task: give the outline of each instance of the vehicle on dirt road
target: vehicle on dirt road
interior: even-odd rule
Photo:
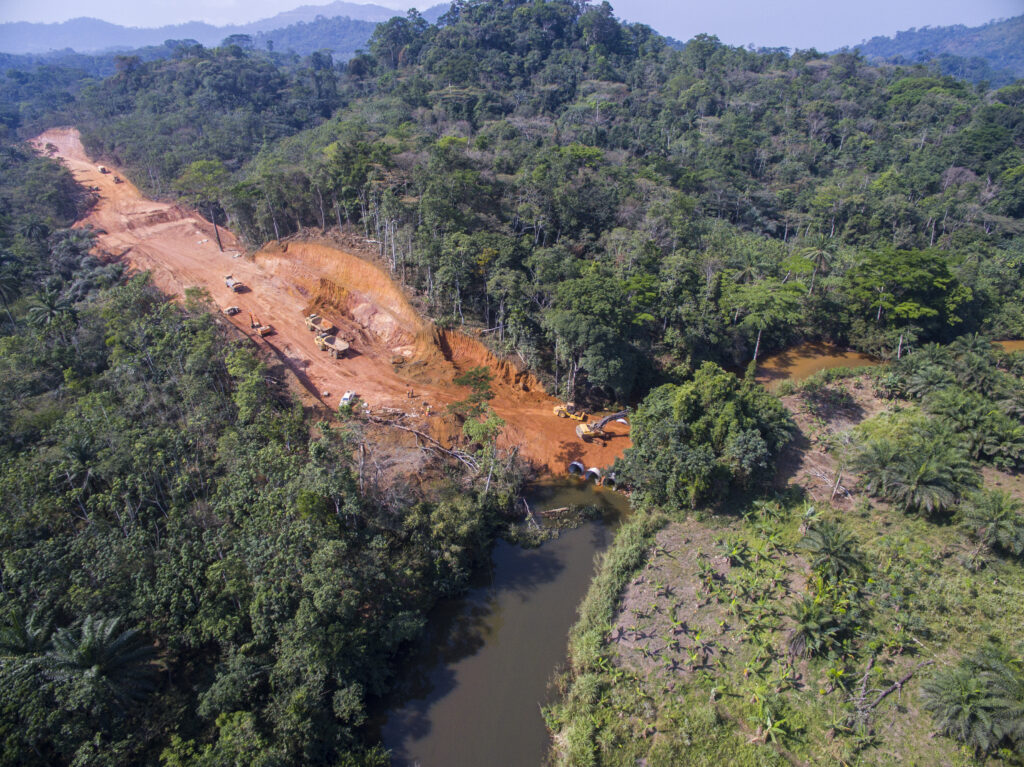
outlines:
[[[337,359],[341,358],[350,347],[348,342],[333,335],[326,333],[320,333],[315,338],[315,342],[318,349],[322,351],[328,351],[333,358]]]
[[[555,405],[553,409],[553,414],[558,417],[563,418],[570,418],[577,421],[585,421],[588,416],[585,412],[578,408],[574,402],[567,402],[569,403]]]
[[[608,434],[604,428],[609,422],[626,416],[629,411],[621,411],[616,413],[606,416],[591,424],[584,423],[577,426],[576,431],[577,436],[584,441],[588,442],[597,439],[603,440],[608,438]]]

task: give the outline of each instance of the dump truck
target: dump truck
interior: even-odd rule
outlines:
[[[570,418],[577,421],[585,421],[588,417],[586,413],[579,409],[573,401],[568,403],[555,405],[553,409],[553,414],[558,417],[563,418]]]
[[[591,424],[582,423],[576,427],[576,434],[581,439],[588,442],[594,439],[606,439],[608,435],[604,428],[609,422],[626,416],[629,411],[621,411],[606,416]]]
[[[342,357],[349,348],[349,343],[333,335],[326,333],[320,333],[315,338],[315,342],[318,349],[322,351],[328,351],[333,358],[337,359]]]
[[[317,314],[310,314],[305,318],[305,322],[307,329],[313,332],[330,334],[336,331],[335,326],[327,320],[322,318]]]
[[[230,275],[225,275],[225,283],[228,288],[235,292],[241,292],[244,288],[244,284],[240,281],[234,279],[232,275],[228,274]]]

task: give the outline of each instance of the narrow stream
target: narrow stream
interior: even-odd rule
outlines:
[[[432,616],[426,640],[410,669],[382,728],[382,741],[391,751],[394,767],[475,767],[482,764],[509,767],[540,767],[548,747],[548,738],[539,707],[548,700],[547,685],[557,667],[565,661],[568,630],[576,619],[576,611],[594,575],[594,556],[611,542],[614,526],[630,509],[625,496],[571,478],[540,483],[527,497],[536,511],[571,505],[597,505],[604,513],[604,521],[586,523],[531,551],[501,541],[494,548],[491,569],[482,573],[467,596],[441,604]]]

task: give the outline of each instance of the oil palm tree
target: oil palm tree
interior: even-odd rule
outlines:
[[[71,310],[71,306],[56,288],[46,288],[30,298],[27,313],[27,318],[30,324],[40,328],[49,326],[59,318]]]
[[[851,465],[854,470],[862,474],[864,487],[869,494],[878,497],[885,497],[895,465],[899,458],[899,447],[893,440],[877,439],[866,443],[854,454]]]
[[[20,287],[20,282],[13,274],[5,272],[0,274],[0,300],[12,326],[15,324],[15,320],[10,310],[10,303],[17,298]]]
[[[948,510],[967,489],[977,484],[977,477],[963,448],[955,444],[943,444],[935,440],[916,448],[902,452],[889,473],[884,497],[911,513],[939,514]]]
[[[982,545],[994,550],[1000,550],[1019,557],[1024,555],[1024,505],[1007,492],[996,490],[982,490],[971,495],[961,507],[960,512],[961,524],[971,532]]]
[[[153,646],[133,629],[120,631],[120,619],[87,616],[78,627],[57,630],[52,639],[52,649],[48,652],[44,667],[48,676],[57,681],[69,682],[85,688],[88,695],[110,700],[123,709],[145,698],[154,687],[157,668],[154,663],[156,652]]]
[[[788,636],[788,648],[791,655],[798,656],[812,656],[821,654],[831,648],[836,641],[840,629],[833,616],[823,603],[812,595],[806,595],[802,601],[795,606],[792,615],[795,625]]]
[[[837,579],[859,571],[863,567],[854,537],[846,530],[838,525],[827,521],[822,521],[812,526],[797,546],[811,555],[811,568],[832,579]]]
[[[1013,658],[1001,648],[989,645],[956,665],[941,670],[922,685],[922,696],[925,709],[932,713],[941,732],[962,742],[974,750],[977,756],[988,754],[1005,745],[1018,749],[1024,744],[1024,673],[1019,659]]]

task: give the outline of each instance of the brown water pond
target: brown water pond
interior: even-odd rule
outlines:
[[[576,611],[595,573],[595,556],[611,542],[614,527],[629,510],[628,500],[623,495],[572,478],[548,481],[535,487],[528,496],[531,507],[539,511],[570,505],[594,505],[601,509],[605,518],[562,533],[558,538],[531,550],[501,542],[494,548],[491,567],[480,574],[467,596],[441,604],[431,617],[426,638],[406,675],[381,731],[384,744],[392,751],[392,763],[397,767],[473,767],[483,765],[538,767],[543,761],[549,741],[539,707],[548,700],[548,683],[558,666],[565,662],[568,630],[575,621]]]
[[[770,388],[781,380],[802,381],[821,370],[843,367],[849,368],[880,365],[883,361],[852,350],[845,350],[835,345],[819,342],[808,342],[762,358],[757,370],[757,380]]]
[[[780,381],[785,380],[799,382],[822,370],[844,367],[851,368],[882,365],[884,360],[822,342],[808,342],[763,358],[757,368],[757,380],[771,388]],[[1004,340],[995,342],[1006,352],[1020,351],[1024,350],[1024,340]]]

